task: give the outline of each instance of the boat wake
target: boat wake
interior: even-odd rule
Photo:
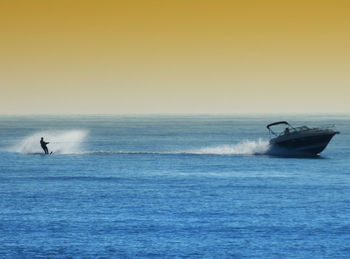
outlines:
[[[188,153],[195,154],[203,154],[226,155],[260,155],[264,154],[268,151],[269,147],[269,141],[268,141],[261,139],[256,140],[258,141],[245,140],[237,144],[231,145],[223,145],[208,147],[206,147],[196,150],[189,151]]]
[[[96,155],[131,154],[140,155],[144,154],[155,155],[175,155],[179,154],[196,155],[262,155],[267,153],[269,149],[269,142],[265,140],[260,139],[256,141],[245,140],[237,144],[231,145],[223,145],[206,147],[197,149],[181,151],[165,152],[158,152],[136,151],[93,151],[81,152],[80,154],[92,155]]]
[[[258,155],[267,154],[269,147],[269,142],[263,139],[259,139],[255,141],[249,140],[245,140],[236,144],[231,144],[211,146],[195,149],[175,151],[167,151],[163,152],[159,151],[134,151],[112,150],[97,150],[87,151],[83,150],[83,143],[87,135],[87,131],[83,130],[69,130],[67,131],[45,131],[37,132],[24,138],[17,144],[8,149],[7,151],[30,155],[42,155],[43,151],[39,142],[41,137],[50,142],[48,146],[49,150],[54,152],[54,154],[69,155],[120,155],[124,154],[135,155],[143,155],[147,154],[152,155],[176,155],[180,154],[195,155]]]

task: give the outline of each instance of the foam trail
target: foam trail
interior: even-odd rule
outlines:
[[[255,155],[264,154],[268,151],[269,147],[269,141],[268,141],[261,139],[256,140],[258,141],[245,140],[237,144],[231,145],[222,145],[202,148],[197,150],[193,150],[186,153],[197,154],[205,154],[228,155]]]
[[[132,154],[138,155],[142,154],[149,155],[155,154],[162,155],[174,155],[178,154],[201,155],[205,154],[214,155],[258,155],[267,154],[269,147],[269,141],[261,139],[256,140],[258,141],[245,140],[237,144],[231,145],[223,145],[207,147],[202,148],[193,150],[180,151],[166,152],[128,151],[102,151],[104,150],[96,151],[92,151],[84,152],[80,153],[88,155],[90,154],[105,155],[110,155],[127,154],[134,155]]]
[[[87,132],[83,130],[71,130],[69,131],[44,131],[35,133],[25,138],[18,144],[12,147],[9,151],[25,154],[42,154],[43,152],[39,142],[41,137],[44,137],[45,141],[51,142],[48,146],[50,151],[53,151],[58,154],[101,155],[105,155],[112,154],[116,155],[121,154],[160,154],[158,155],[166,154],[170,155],[174,154],[191,154],[200,155],[204,154],[215,155],[254,155],[267,154],[269,147],[269,142],[263,139],[259,139],[255,141],[249,140],[245,140],[237,144],[230,145],[226,144],[227,145],[212,146],[191,150],[167,152],[147,151],[115,151],[111,150],[87,151],[81,151],[81,145],[84,139],[87,135]]]
[[[37,132],[27,137],[26,137],[17,144],[15,146],[11,147],[9,151],[16,152],[24,154],[29,154],[44,153],[40,145],[40,138],[43,137],[45,141],[50,142],[48,145],[49,151],[60,154],[72,154],[81,152],[81,145],[84,139],[87,135],[87,132],[83,130],[69,130],[65,131],[47,131]]]

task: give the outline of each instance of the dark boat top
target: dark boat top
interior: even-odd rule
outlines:
[[[285,124],[289,126],[291,125],[286,121],[277,121],[279,122],[275,122],[267,125],[267,127],[270,131],[270,127],[273,126],[281,124]]]
[[[339,132],[335,130],[334,129],[335,125],[329,125],[321,127],[313,128],[308,127],[306,126],[294,127],[290,125],[287,121],[279,121],[267,125],[267,130],[268,128],[269,132],[278,137],[289,135],[293,135],[297,133],[299,134],[306,133],[321,133],[321,132],[325,133],[334,134],[338,134]],[[272,126],[276,126],[277,125],[287,125],[287,126],[284,131],[278,134],[271,129]]]

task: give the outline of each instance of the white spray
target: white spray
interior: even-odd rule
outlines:
[[[197,150],[193,150],[185,153],[200,154],[204,154],[227,155],[251,155],[264,154],[268,151],[269,147],[269,141],[268,141],[261,139],[256,140],[258,141],[245,140],[237,144],[231,145],[222,145],[202,148]]]
[[[24,138],[20,143],[10,148],[10,151],[17,152],[24,154],[44,153],[40,145],[40,140],[42,136],[46,142],[49,142],[48,147],[49,151],[60,154],[70,154],[79,153],[81,148],[81,144],[86,136],[87,136],[87,132],[82,130],[71,130],[67,131],[47,131],[37,132],[29,136]]]

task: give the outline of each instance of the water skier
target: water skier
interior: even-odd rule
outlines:
[[[49,153],[48,149],[46,145],[50,143],[49,142],[45,142],[42,136],[40,142],[42,149],[43,147],[43,149],[45,153],[45,154],[49,154]]]

